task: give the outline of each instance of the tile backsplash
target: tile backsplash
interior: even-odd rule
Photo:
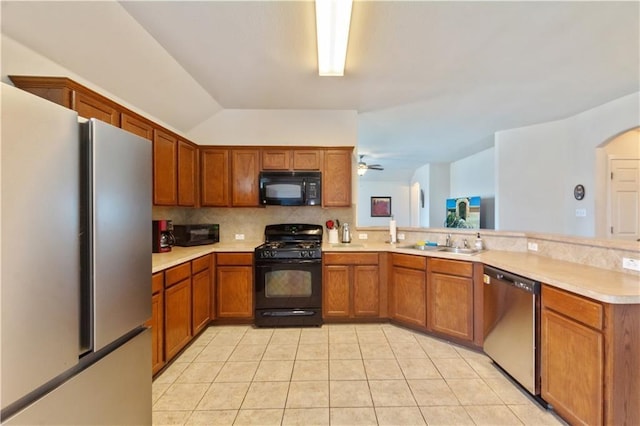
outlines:
[[[183,208],[153,207],[153,219],[171,219],[176,224],[216,223],[220,225],[220,238],[222,242],[230,242],[234,240],[236,234],[244,234],[246,241],[263,241],[265,226],[270,224],[291,223],[306,223],[324,225],[326,221],[330,219],[353,224],[354,218],[354,208],[328,208],[304,206],[296,207],[268,206],[261,208],[201,208],[197,209]]]
[[[292,207],[269,206],[262,208],[199,208],[153,207],[153,219],[171,219],[176,224],[219,223],[221,242],[233,242],[236,234],[244,234],[246,242],[263,242],[264,227],[269,224],[288,223],[307,223],[323,225],[330,219],[352,224],[352,240],[357,243],[360,234],[367,234],[367,241],[381,243],[389,240],[388,228],[380,227],[354,227],[355,208]],[[521,232],[506,232],[491,230],[479,230],[487,250],[501,250],[515,252],[527,252],[527,246],[529,242],[537,243],[538,252],[529,252],[538,255],[630,274],[640,275],[640,273],[622,268],[622,257],[640,259],[640,245],[635,242],[622,242],[556,235],[532,234]],[[401,228],[397,231],[406,235],[404,241],[398,241],[399,245],[412,244],[418,241],[434,241],[443,245],[447,234],[451,234],[454,241],[459,243],[466,238],[472,245],[478,231],[430,228]],[[327,235],[325,227],[325,241]]]

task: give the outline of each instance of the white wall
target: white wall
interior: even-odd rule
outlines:
[[[602,215],[601,201],[602,195],[598,189],[597,179],[596,148],[620,133],[640,125],[640,91],[618,99],[563,120],[498,132],[495,139],[496,159],[496,229],[557,233],[581,236],[596,236],[596,215]],[[578,184],[585,185],[585,198],[580,201],[573,199],[573,187]],[[586,209],[587,217],[575,217],[575,209]]]
[[[357,146],[357,112],[353,110],[248,110],[226,109],[216,114],[190,131],[187,136],[201,145],[283,145],[306,146]]]
[[[392,197],[391,209],[398,226],[410,226],[410,186],[399,182],[391,182],[359,181],[358,185],[357,208],[357,222],[358,226],[388,226],[390,217],[371,217],[371,196],[388,196]]]
[[[415,171],[411,181],[412,184],[419,183],[421,188],[424,192],[425,198],[425,207],[420,209],[420,227],[442,227],[444,223],[446,215],[446,200],[449,196],[450,190],[450,167],[449,163],[433,163],[422,166]]]
[[[34,51],[3,34],[0,35],[1,49],[1,77],[2,81],[9,84],[13,84],[8,77],[10,75],[32,75],[68,77],[110,99],[180,135],[186,136],[181,132],[156,117],[125,101],[101,87],[87,80],[81,76]]]
[[[451,163],[450,168],[451,183],[450,196],[452,198],[472,196],[481,196],[481,214],[480,227],[484,229],[495,229],[495,215],[494,211],[495,193],[495,148],[488,149]]]

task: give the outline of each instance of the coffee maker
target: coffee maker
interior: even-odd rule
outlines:
[[[154,220],[152,223],[152,253],[162,253],[171,251],[171,247],[175,244],[175,239],[173,233],[173,225],[171,220]]]

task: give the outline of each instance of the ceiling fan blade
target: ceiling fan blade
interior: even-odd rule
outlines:
[[[384,169],[381,165],[377,164],[372,164],[374,165],[368,165],[367,168],[371,170],[384,170]]]

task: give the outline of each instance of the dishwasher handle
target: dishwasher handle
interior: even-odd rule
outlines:
[[[492,284],[494,281],[498,281],[508,285],[525,291],[534,294],[539,295],[541,291],[541,286],[540,282],[489,266],[484,266],[484,283],[488,285]]]

